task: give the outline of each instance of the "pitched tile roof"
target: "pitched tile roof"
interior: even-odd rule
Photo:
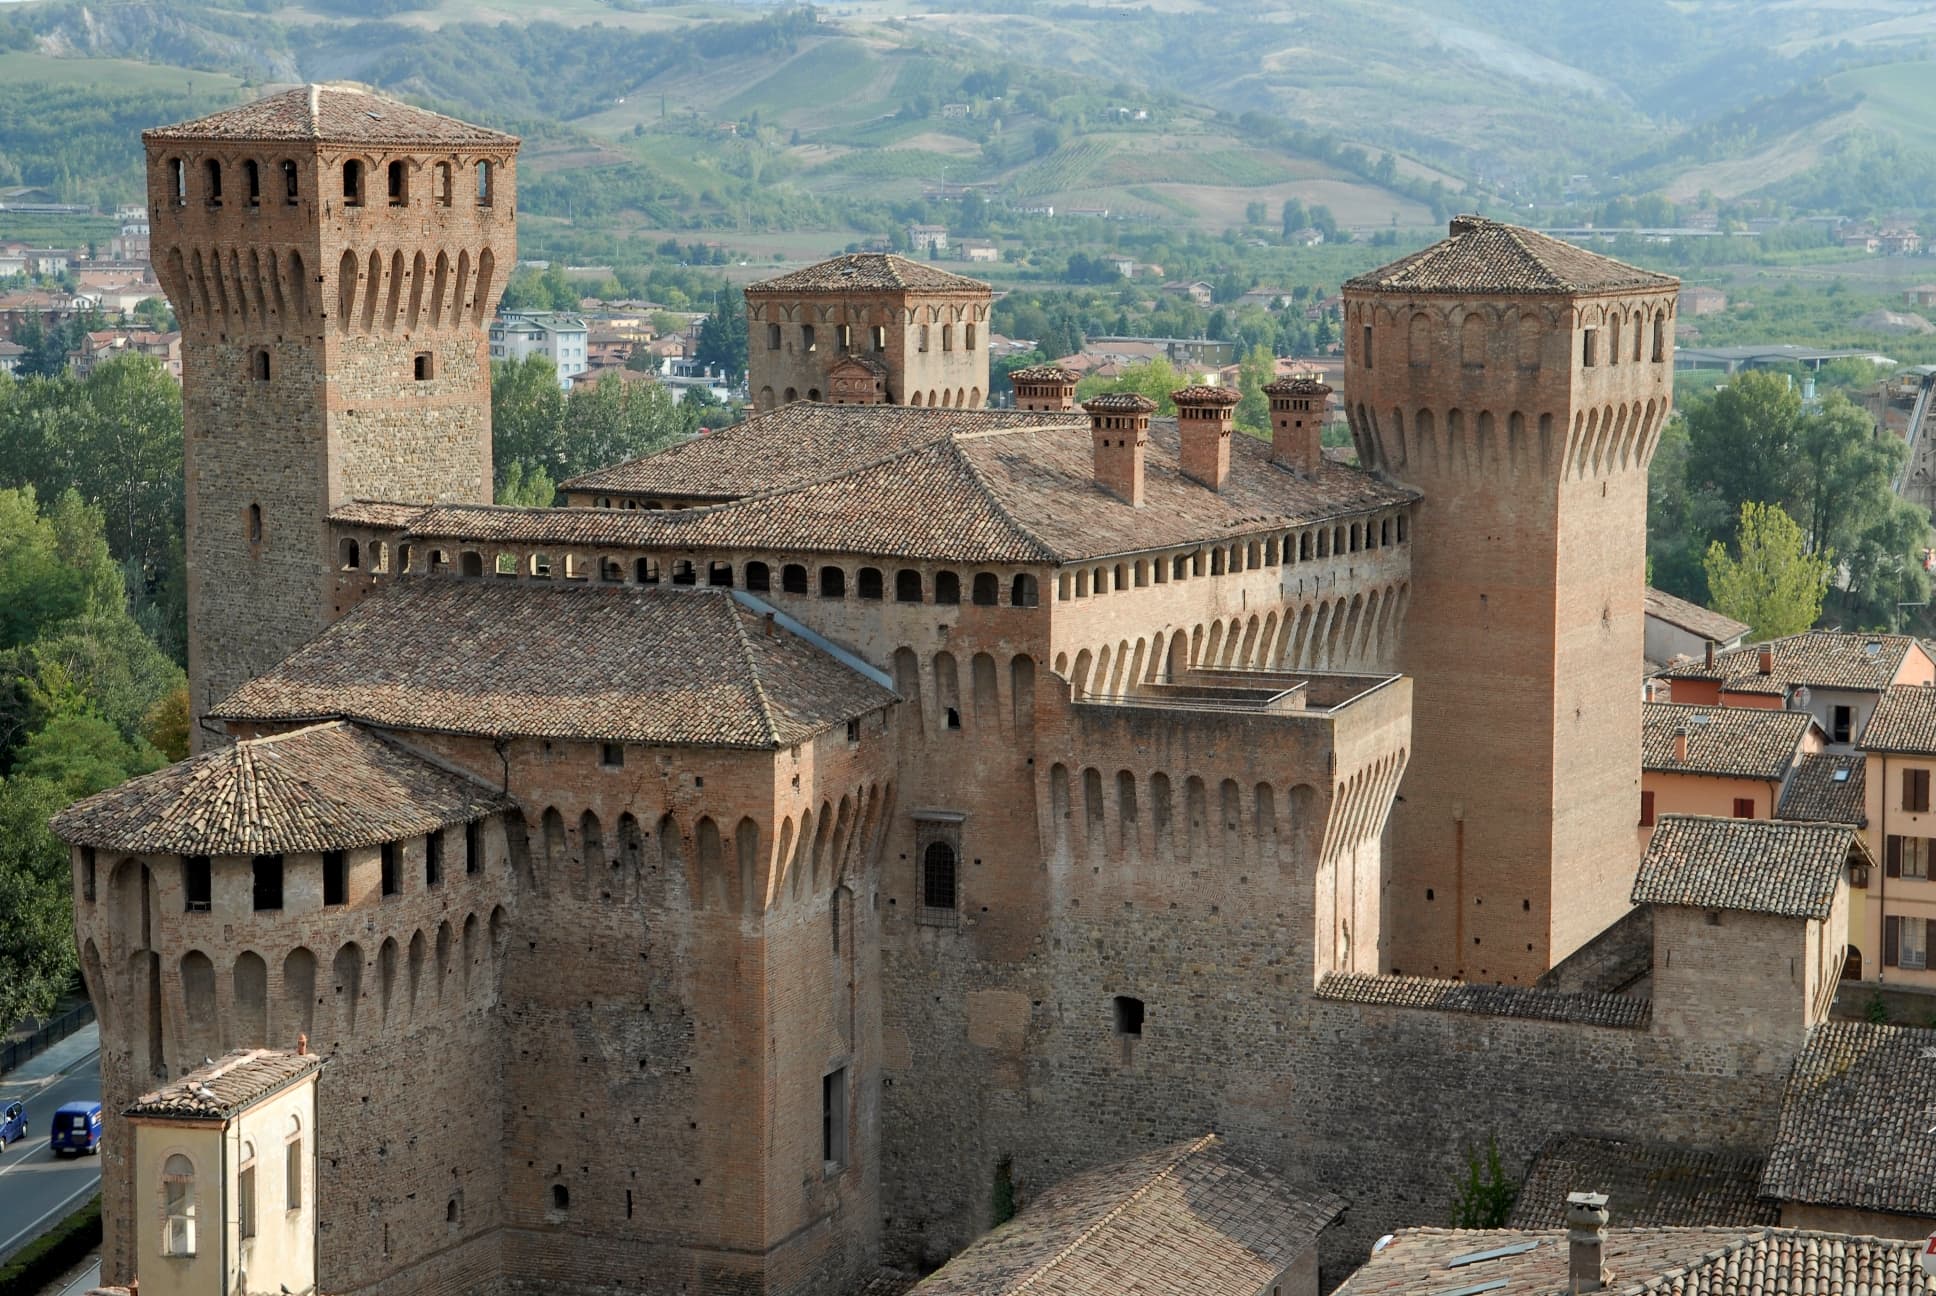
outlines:
[[[1083,402],[1082,407],[1087,413],[1116,413],[1151,414],[1157,409],[1157,403],[1138,393],[1124,391],[1100,393]]]
[[[1601,1263],[1613,1276],[1604,1290],[1608,1296],[1921,1296],[1936,1292],[1936,1278],[1923,1273],[1919,1264],[1920,1240],[1893,1240],[1767,1227],[1642,1228],[1608,1228]],[[1457,1291],[1490,1296],[1558,1296],[1568,1290],[1569,1247],[1565,1230],[1466,1230],[1402,1228],[1331,1296],[1449,1296]]]
[[[1887,689],[1879,700],[1860,737],[1860,746],[1867,751],[1936,756],[1936,687],[1920,685],[1895,685]]]
[[[989,284],[891,253],[858,253],[837,256],[774,278],[749,285],[745,291],[749,296],[798,293],[907,291],[991,294],[992,290]]]
[[[1023,415],[973,431],[955,431],[945,410],[937,430],[917,439],[918,411],[900,411],[898,417],[853,423],[897,448],[830,473],[712,508],[673,510],[544,510],[532,511],[438,508],[410,523],[415,535],[557,543],[747,548],[987,562],[1063,562],[1260,534],[1416,500],[1417,492],[1327,459],[1312,477],[1272,464],[1269,444],[1250,436],[1231,437],[1232,473],[1223,491],[1211,491],[1182,474],[1176,421],[1153,420],[1146,459],[1144,508],[1134,508],[1096,483],[1088,419],[1081,415]],[[789,407],[752,422],[766,422],[758,440],[742,436],[734,449],[750,453],[771,438],[784,444],[787,412],[805,408],[810,429],[829,426],[813,410],[882,411],[898,407]],[[601,490],[650,493],[597,473],[567,485],[574,492]],[[660,481],[683,477],[693,495],[700,493],[702,455],[694,454]],[[736,463],[726,468],[731,485],[751,485]],[[473,529],[488,514],[496,531],[484,535]],[[835,454],[858,456],[859,446],[848,443]],[[703,438],[678,449],[692,450],[716,438]]]
[[[1261,388],[1266,395],[1297,396],[1317,396],[1328,395],[1333,389],[1318,377],[1306,375],[1281,377]]]
[[[1650,772],[1696,774],[1775,781],[1784,777],[1795,762],[1814,721],[1807,712],[1747,707],[1697,706],[1651,702],[1643,704],[1643,769]],[[1686,731],[1686,760],[1676,759],[1676,731]]]
[[[1658,820],[1630,896],[1634,903],[1755,912],[1796,918],[1827,919],[1837,885],[1852,853],[1868,857],[1859,835],[1847,825],[1722,818],[1690,815],[1667,815]]]
[[[1315,994],[1319,999],[1482,1015],[1568,1022],[1618,1028],[1644,1028],[1651,1020],[1651,1001],[1644,998],[1587,992],[1562,992],[1523,987],[1491,985],[1425,977],[1334,973],[1323,977]]]
[[[1717,644],[1733,643],[1751,630],[1749,626],[1712,610],[1653,587],[1647,587],[1644,593],[1645,614]]]
[[[333,524],[372,527],[382,529],[404,529],[430,506],[425,504],[367,500],[353,500],[337,507],[328,515],[328,521]]]
[[[1056,383],[1073,384],[1079,382],[1079,375],[1064,367],[1052,364],[1044,364],[1023,367],[1010,372],[1009,377],[1011,382],[1038,383]]]
[[[1780,695],[1793,685],[1861,691],[1880,691],[1893,682],[1915,640],[1907,635],[1859,634],[1837,631],[1811,631],[1761,644],[1748,644],[1717,654],[1712,669],[1699,659],[1675,665],[1662,672],[1662,678],[1715,680],[1728,692]],[[1760,652],[1765,647],[1772,653],[1772,671],[1764,676],[1760,669]]]
[[[140,1096],[125,1112],[127,1116],[199,1121],[225,1121],[251,1105],[324,1066],[325,1059],[317,1055],[260,1049],[235,1051],[212,1063],[189,1072],[169,1084]]]
[[[1171,400],[1178,406],[1193,405],[1234,406],[1242,401],[1242,393],[1236,389],[1203,385],[1193,385],[1170,392]]]
[[[1859,828],[1867,826],[1865,790],[1867,760],[1862,753],[1842,754],[1819,753],[1804,756],[1791,775],[1783,791],[1777,813],[1778,818],[1787,820],[1849,824]]]
[[[1757,1154],[1669,1144],[1563,1134],[1553,1138],[1538,1152],[1523,1181],[1508,1224],[1515,1229],[1565,1228],[1566,1195],[1580,1190],[1607,1194],[1612,1227],[1773,1225],[1779,1222],[1779,1204],[1760,1196],[1759,1182],[1765,1159]]]
[[[1679,280],[1599,255],[1528,229],[1469,215],[1452,218],[1447,238],[1381,268],[1345,281],[1346,291],[1412,294],[1454,293],[1569,294],[1632,290],[1666,290],[1678,288]]]
[[[1314,1243],[1319,1233],[1344,1210],[1344,1200],[1327,1194],[1304,1194],[1290,1189],[1271,1171],[1234,1153],[1213,1133],[1073,1176],[1056,1184],[1013,1219],[977,1241],[913,1289],[922,1296],[1004,1296],[1025,1291],[1034,1296],[1120,1296],[1124,1292],[1187,1293],[1191,1296],[1255,1296]]]
[[[69,806],[51,821],[55,835],[72,844],[114,851],[198,855],[257,855],[348,849],[392,841],[475,820],[513,805],[510,799],[468,776],[449,771],[351,724],[331,723],[237,743],[137,778]]]
[[[312,141],[344,144],[481,146],[496,150],[518,145],[516,137],[412,106],[356,86],[308,84],[187,122],[144,131],[143,139],[215,141],[231,140]]]
[[[218,719],[263,722],[340,717],[396,729],[675,745],[772,749],[791,745],[897,699],[887,687],[793,634],[763,625],[761,616],[726,590],[417,578],[389,583],[278,665],[240,688],[210,712]]]
[[[1790,1072],[1783,1096],[1781,1115],[1761,1187],[1763,1192],[1780,1200],[1928,1217],[1936,1214],[1936,1118],[1936,1031],[1859,1022],[1831,1021],[1815,1027]]]

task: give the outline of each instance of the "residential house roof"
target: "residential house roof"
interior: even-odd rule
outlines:
[[[1759,1185],[1765,1159],[1756,1153],[1563,1133],[1549,1140],[1530,1164],[1513,1206],[1509,1226],[1516,1229],[1565,1228],[1566,1195],[1579,1190],[1606,1194],[1613,1229],[1662,1226],[1743,1226],[1778,1224],[1779,1204],[1761,1197]]]
[[[1789,777],[1781,796],[1776,817],[1786,820],[1848,824],[1860,828],[1867,826],[1865,790],[1867,760],[1862,753],[1817,753],[1804,756]]]
[[[747,295],[795,293],[910,291],[991,294],[989,284],[892,253],[853,253],[834,257],[747,287]]]
[[[414,145],[429,144],[486,147],[497,150],[518,145],[516,137],[406,104],[357,86],[313,84],[285,91],[190,121],[144,131],[143,139],[198,141],[309,141],[358,145]]]
[[[1936,755],[1936,686],[1920,685],[1894,685],[1885,690],[1863,730],[1859,744],[1865,751],[1915,755]]]
[[[1063,1179],[1012,1219],[971,1245],[913,1290],[925,1296],[1119,1296],[1124,1292],[1187,1293],[1191,1296],[1256,1296],[1313,1245],[1320,1231],[1343,1212],[1345,1201],[1329,1194],[1293,1191],[1270,1169],[1233,1153],[1219,1136],[1210,1134]]]
[[[1645,1227],[1607,1229],[1601,1266],[1612,1274],[1605,1296],[1919,1296],[1936,1291],[1936,1279],[1920,1270],[1921,1240],[1894,1240],[1768,1227]],[[1394,1233],[1332,1296],[1424,1296],[1460,1292],[1490,1296],[1559,1296],[1569,1290],[1569,1246],[1565,1230],[1405,1228]]]
[[[1794,765],[1815,722],[1807,712],[1747,707],[1702,706],[1649,702],[1643,704],[1643,769],[1649,772],[1704,775],[1779,781]],[[1686,759],[1677,758],[1677,734],[1686,733]]]
[[[396,729],[672,745],[773,749],[792,745],[898,699],[874,678],[767,621],[725,590],[421,579],[390,582],[279,664],[239,688],[210,712],[220,720],[259,722],[340,718]]]
[[[1740,911],[1819,920],[1828,918],[1837,885],[1852,854],[1868,855],[1859,835],[1849,825],[1740,819],[1668,814],[1657,822],[1631,893],[1632,903]]]
[[[1810,631],[1760,644],[1750,644],[1717,653],[1712,667],[1699,659],[1674,665],[1661,672],[1663,678],[1717,681],[1724,692],[1781,695],[1794,685],[1844,690],[1881,692],[1895,680],[1910,650],[1921,651],[1913,637],[1905,635],[1861,634],[1838,631]],[[1771,671],[1762,674],[1759,660],[1764,649],[1771,654]]]
[[[1558,1021],[1617,1028],[1645,1027],[1651,1019],[1650,999],[1591,992],[1565,992],[1410,976],[1331,973],[1321,979],[1315,995],[1323,1000],[1537,1020]]]
[[[1465,214],[1451,219],[1449,237],[1381,268],[1345,281],[1344,288],[1360,292],[1415,294],[1458,293],[1531,294],[1575,294],[1676,288],[1680,281],[1588,251],[1528,229]]]
[[[1644,593],[1644,615],[1667,623],[1705,640],[1721,645],[1734,644],[1749,632],[1749,626],[1712,610],[1653,587],[1647,587]]]
[[[1927,1217],[1936,1216],[1936,1068],[1936,1030],[1831,1020],[1814,1028],[1788,1075],[1777,1130],[1761,1185],[1763,1193],[1783,1201]]]
[[[401,839],[474,820],[514,805],[508,798],[470,777],[445,769],[349,723],[329,723],[236,743],[134,779],[69,806],[51,821],[55,835],[72,844],[120,852],[201,855],[259,855],[348,849]]]
[[[216,1061],[189,1072],[169,1084],[140,1096],[125,1112],[127,1116],[193,1121],[226,1121],[258,1101],[322,1068],[326,1059],[314,1054],[255,1049],[233,1052]]]

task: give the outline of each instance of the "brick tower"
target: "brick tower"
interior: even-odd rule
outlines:
[[[329,551],[324,524],[330,510],[354,498],[489,502],[492,478],[487,327],[514,255],[516,139],[351,88],[309,85],[185,124],[145,132],[154,265],[182,326],[191,706],[194,717],[316,633],[326,618],[328,584],[339,557]],[[350,560],[393,564],[399,556],[380,553]]]
[[[1347,414],[1362,462],[1423,491],[1400,666],[1415,679],[1415,748],[1395,808],[1387,968],[1408,973],[1527,984],[1624,912],[1637,861],[1632,835],[1638,807],[1646,469],[1671,402],[1673,317],[1677,282],[1512,226],[1460,216],[1443,242],[1345,284]]]

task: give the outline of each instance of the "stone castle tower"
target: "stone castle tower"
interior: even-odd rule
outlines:
[[[1387,970],[1527,984],[1623,913],[1635,869],[1631,837],[1638,807],[1646,469],[1671,401],[1675,281],[1512,227],[1461,216],[1444,241],[1345,285],[1349,423],[1363,464],[1423,491],[1399,667],[1415,678],[1415,751],[1395,808]]]
[[[145,135],[154,265],[182,326],[191,709],[197,721],[228,692],[311,638],[324,625],[334,570],[344,562],[390,563],[402,555],[332,553],[324,526],[331,510],[352,499],[489,502],[492,479],[487,328],[514,253],[516,139],[350,88],[308,86]]]

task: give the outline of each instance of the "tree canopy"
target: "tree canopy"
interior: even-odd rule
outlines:
[[[1830,556],[1808,553],[1801,528],[1779,505],[1743,504],[1737,529],[1738,556],[1731,555],[1721,541],[1712,542],[1704,563],[1715,610],[1749,625],[1756,640],[1796,634],[1811,627],[1819,616],[1832,569]]]

